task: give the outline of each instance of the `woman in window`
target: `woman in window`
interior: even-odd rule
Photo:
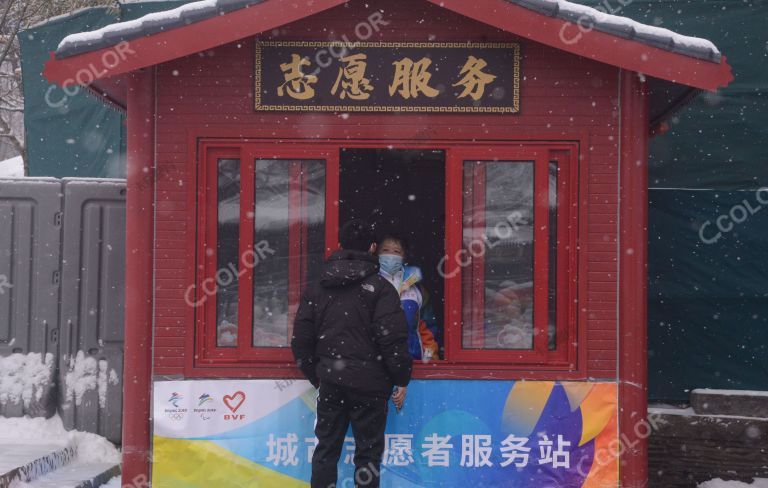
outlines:
[[[407,243],[405,238],[395,233],[387,233],[382,236],[377,245],[377,251],[380,267],[380,275],[389,281],[399,291],[402,306],[407,318],[409,333],[408,344],[410,353],[414,360],[428,361],[439,358],[438,329],[435,316],[429,298],[429,294],[421,282],[423,276],[420,268],[404,264],[407,254]]]

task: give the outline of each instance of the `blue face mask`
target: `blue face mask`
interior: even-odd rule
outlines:
[[[379,260],[380,268],[388,274],[393,275],[403,269],[403,257],[398,255],[388,254],[383,254],[379,256]]]

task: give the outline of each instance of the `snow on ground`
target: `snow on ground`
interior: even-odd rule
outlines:
[[[120,453],[108,440],[95,434],[76,431],[67,431],[64,427],[61,419],[58,415],[49,419],[24,417],[16,418],[0,417],[0,473],[6,473],[18,467],[26,466],[26,473],[33,481],[27,482],[17,479],[11,483],[11,488],[31,487],[40,488],[70,488],[79,486],[83,480],[92,479],[112,468],[120,462]]]
[[[0,371],[4,371],[0,378],[0,404],[17,403],[21,400],[27,409],[33,400],[40,401],[44,392],[49,386],[53,380],[54,362],[54,357],[51,353],[47,353],[44,359],[40,353],[17,354],[4,357],[0,357]]]
[[[41,442],[36,443],[24,442],[21,440],[15,440],[11,443],[6,443],[0,442],[0,474],[4,474],[19,467],[33,465],[38,460],[45,457],[52,459],[52,464],[57,465],[65,464],[72,455],[72,451],[68,449],[65,444],[53,442],[49,443]]]
[[[23,160],[21,156],[17,156],[0,162],[0,177],[23,177],[24,175]]]
[[[77,461],[92,463],[120,463],[120,453],[116,447],[105,438],[95,434],[77,431],[67,431],[64,427],[60,417],[56,415],[48,419],[24,417],[14,418],[0,417],[0,444],[12,444],[32,448],[38,444],[63,446],[72,445],[77,447]]]
[[[755,478],[751,484],[738,481],[725,481],[719,478],[699,484],[697,488],[768,488],[768,478]]]
[[[121,488],[121,477],[115,477],[110,480],[110,481],[103,485],[101,485],[101,488]]]
[[[85,464],[77,462],[73,462],[57,468],[49,473],[39,476],[28,482],[21,481],[17,479],[10,484],[9,488],[79,488],[92,485],[86,484],[89,480],[93,480],[101,477],[107,471],[114,468],[114,464],[110,463],[89,463]]]
[[[768,391],[742,390],[709,389],[707,388],[698,388],[691,391],[695,393],[710,395],[731,396],[768,396]]]

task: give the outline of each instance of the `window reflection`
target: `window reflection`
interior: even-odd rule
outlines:
[[[300,294],[308,281],[317,278],[324,257],[325,237],[325,163],[321,161],[300,161],[269,159],[260,159],[255,162],[255,174],[254,241],[257,254],[267,246],[269,250],[254,268],[253,291],[253,347],[289,347],[293,318],[297,309]]]
[[[556,160],[549,163],[549,180],[548,184],[549,192],[549,267],[548,294],[548,350],[556,350],[556,333],[557,327],[556,318],[557,296],[557,281],[558,261],[557,257],[558,239],[558,221],[557,217],[558,203],[558,165]]]
[[[498,161],[491,162],[469,161],[464,163],[464,184],[463,247],[472,258],[463,275],[463,306],[464,314],[463,347],[469,349],[533,349],[533,271],[534,162]]]
[[[217,276],[216,314],[217,318],[217,347],[235,347],[237,343],[238,297],[238,282],[237,277],[239,249],[240,201],[240,161],[236,159],[218,159],[217,164],[217,270],[227,270],[227,276]]]

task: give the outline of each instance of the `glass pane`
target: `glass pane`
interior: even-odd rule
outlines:
[[[217,347],[235,347],[237,343],[238,297],[238,283],[237,276],[238,272],[240,209],[240,161],[236,159],[219,159],[217,163],[217,269],[216,277],[217,289],[216,301],[217,323]]]
[[[496,161],[490,162],[468,161],[464,163],[463,220],[463,241],[465,261],[463,287],[463,304],[464,316],[463,347],[471,349],[533,349],[533,268],[534,162]]]
[[[253,347],[289,347],[293,320],[301,292],[309,280],[318,279],[324,256],[325,238],[325,161],[304,161],[269,159],[260,159],[255,162],[255,224],[254,247],[256,265],[254,269],[253,294]]]
[[[556,161],[552,161],[549,165],[549,248],[549,269],[548,292],[548,350],[556,350],[557,328],[556,316],[557,294],[557,275],[558,263],[557,258],[558,236],[558,223],[557,219],[558,201],[558,165]]]

